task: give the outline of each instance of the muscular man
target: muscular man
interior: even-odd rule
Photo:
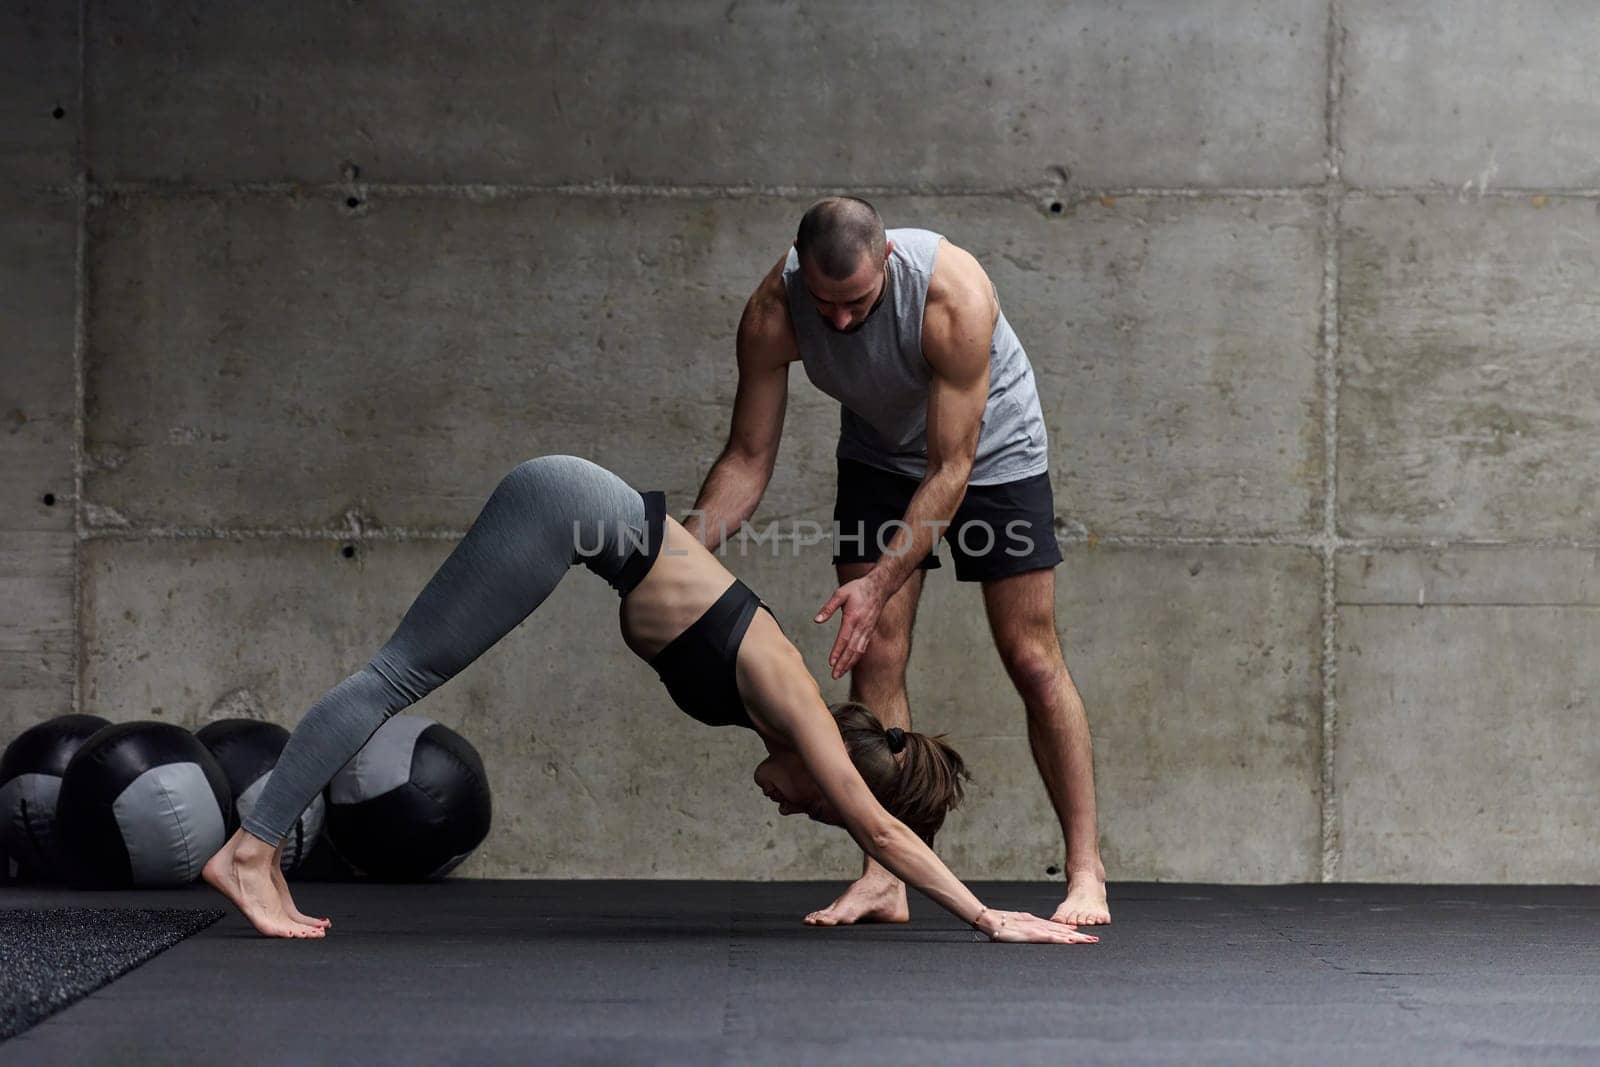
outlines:
[[[1065,663],[1054,625],[1054,567],[1062,558],[1054,536],[1046,434],[1030,363],[1000,309],[994,286],[973,256],[934,233],[916,228],[885,231],[874,207],[854,197],[832,197],[812,205],[801,220],[794,247],[768,272],[747,303],[737,334],[738,384],[729,441],[708,475],[687,528],[711,549],[753,514],[771,478],[785,414],[789,363],[800,361],[812,383],[842,403],[835,518],[840,534],[834,559],[839,586],[814,619],[820,624],[842,609],[842,622],[829,659],[834,679],[851,672],[850,696],[876,709],[885,723],[910,728],[905,678],[912,628],[925,573],[942,565],[934,551],[941,536],[949,543],[958,581],[981,582],[989,625],[1002,661],[1025,706],[1032,753],[1060,821],[1066,844],[1067,895],[1052,918],[1081,925],[1110,922],[1098,847],[1091,742],[1083,705]],[[806,916],[810,924],[908,920],[905,884],[867,856],[862,877],[828,907]]]

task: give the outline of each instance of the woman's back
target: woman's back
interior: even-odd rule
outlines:
[[[619,623],[624,641],[635,654],[648,661],[704,614],[734,582],[734,576],[685,528],[669,516],[665,519],[663,544],[646,577],[620,602]]]

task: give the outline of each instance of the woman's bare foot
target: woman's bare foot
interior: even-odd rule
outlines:
[[[805,924],[824,926],[847,925],[863,922],[904,923],[910,921],[905,884],[897,878],[868,874],[859,879],[828,907],[808,914],[804,920]]]
[[[272,873],[277,866],[277,850],[240,829],[206,864],[202,872],[202,878],[235,905],[260,934],[271,937],[320,938],[325,935],[322,927],[300,923],[286,912]]]
[[[1077,925],[1102,925],[1111,923],[1103,871],[1085,869],[1072,873],[1069,877],[1067,897],[1052,915],[1053,921]]]
[[[331,919],[309,917],[296,908],[280,863],[275,855],[275,861],[270,866],[271,875],[279,894],[281,904],[285,913],[291,918],[301,924],[326,929],[331,928]]]

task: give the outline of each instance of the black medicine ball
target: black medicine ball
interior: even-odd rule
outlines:
[[[196,731],[195,735],[213,756],[223,771],[231,788],[238,820],[242,821],[253,811],[268,778],[290,736],[288,731],[277,724],[250,719],[234,718],[212,722]],[[316,844],[324,823],[325,805],[323,797],[319,792],[286,835],[280,858],[280,867],[287,872],[295,869]]]
[[[397,716],[387,721],[328,785],[327,829],[339,854],[365,874],[386,881],[418,881],[442,877],[464,860],[486,838],[491,822],[491,798],[481,758],[470,743],[450,729],[420,716]]]
[[[0,755],[0,852],[10,856],[19,878],[60,879],[63,875],[54,826],[61,777],[74,753],[87,738],[110,723],[96,715],[70,714],[51,719],[25,730]]]
[[[182,886],[196,879],[206,861],[224,844],[234,825],[231,791],[220,767],[198,739],[177,725],[157,722],[132,722],[107,726],[88,738],[74,755],[63,776],[57,807],[57,829],[70,878],[81,885],[100,887]]]

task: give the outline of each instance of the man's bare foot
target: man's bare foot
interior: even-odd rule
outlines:
[[[1067,897],[1057,909],[1052,917],[1054,921],[1076,925],[1103,925],[1111,922],[1107,900],[1105,881],[1103,871],[1085,869],[1069,875]]]
[[[279,862],[275,862],[269,865],[273,881],[277,889],[284,912],[295,921],[301,924],[326,929],[331,928],[331,919],[310,917],[304,914],[296,907]]]
[[[235,905],[260,934],[272,937],[301,938],[322,938],[324,934],[322,927],[296,922],[285,910],[271,872],[277,865],[276,850],[240,829],[206,864],[202,872],[202,878]]]
[[[897,879],[868,875],[859,879],[828,907],[808,914],[804,920],[805,924],[824,926],[848,925],[862,922],[905,923],[910,920],[905,884]]]

